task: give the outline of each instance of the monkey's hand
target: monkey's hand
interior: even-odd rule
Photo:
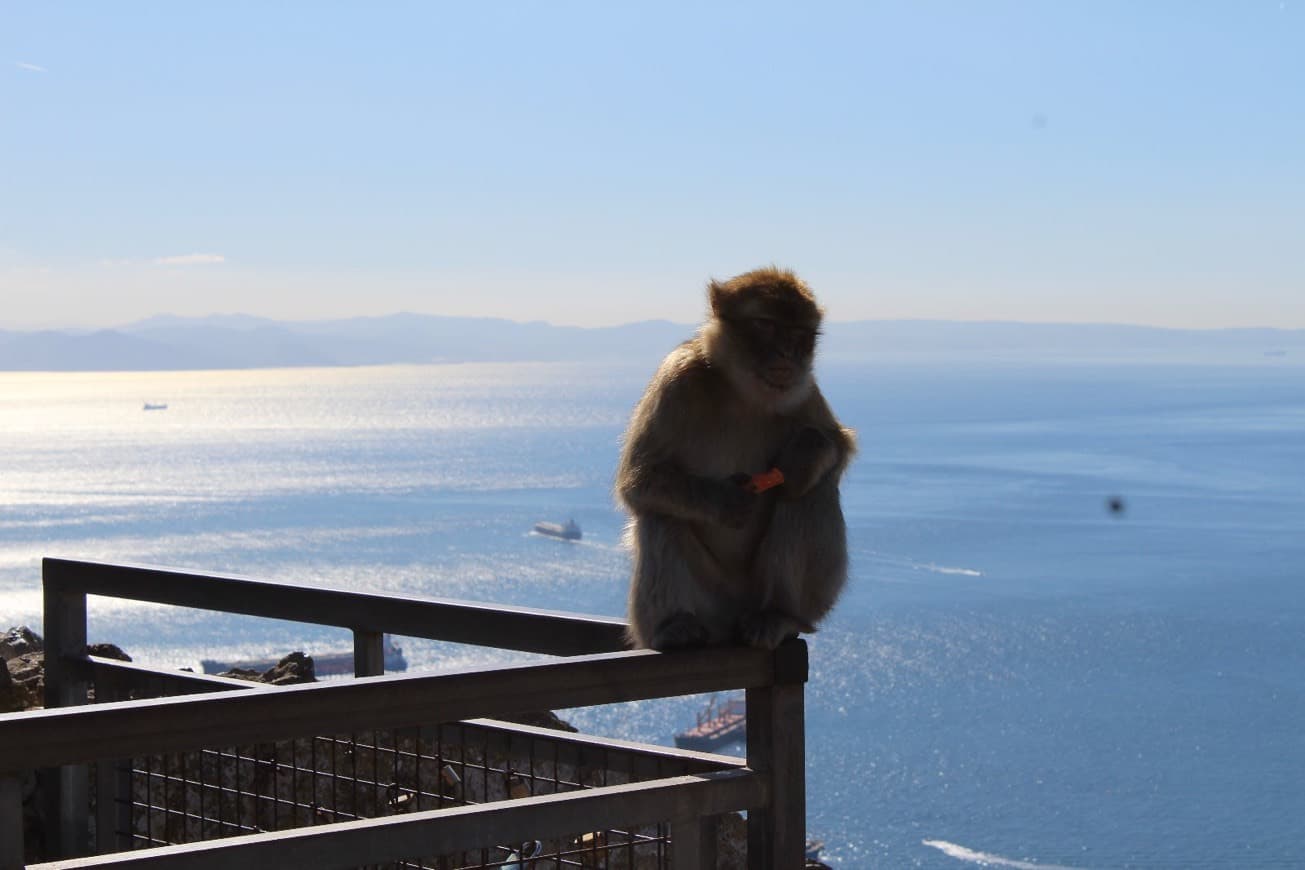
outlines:
[[[749,474],[738,473],[720,482],[717,492],[718,517],[720,524],[733,529],[741,529],[747,526],[760,502],[757,494],[747,487],[752,478]]]
[[[781,450],[773,465],[782,473],[785,482],[778,490],[785,498],[794,499],[806,494],[836,465],[839,459],[839,448],[835,441],[822,430],[808,426],[798,431]]]

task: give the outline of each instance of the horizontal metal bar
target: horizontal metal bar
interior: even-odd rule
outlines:
[[[33,865],[34,870],[70,870],[74,868],[119,867],[135,870],[224,870],[235,865],[245,870],[281,870],[288,867],[345,868],[430,856],[542,837],[717,814],[763,806],[767,799],[765,779],[747,769],[667,778],[639,783],[496,802],[476,807],[460,807],[227,838],[220,840]]]
[[[428,675],[398,675],[280,687],[276,691],[254,688],[180,697],[110,703],[0,715],[0,772],[219,746],[272,741],[292,737],[449,722],[535,710],[576,707],[769,685],[774,681],[776,654],[750,648],[724,647],[705,655],[699,651],[664,653],[644,650],[576,657],[538,664],[464,670]]]
[[[425,597],[373,594],[295,583],[266,581],[234,575],[48,557],[43,560],[44,585],[61,590],[202,609],[342,627],[361,632],[379,632],[555,655],[584,655],[625,649],[625,621],[613,618]]]

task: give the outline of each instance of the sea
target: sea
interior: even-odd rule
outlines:
[[[840,604],[810,640],[811,669],[807,692],[808,830],[834,868],[1305,868],[1305,367],[1277,358],[1175,363],[1162,360],[946,360],[920,357],[821,364],[821,385],[842,420],[859,431],[860,453],[842,483],[853,574]],[[611,488],[621,432],[656,360],[616,365],[445,365],[152,373],[0,373],[0,624],[41,627],[40,559],[47,555],[188,568],[384,593],[415,594],[622,616],[629,568]],[[348,650],[346,631],[92,598],[90,640],[116,642],[138,661],[182,668],[200,660]],[[559,711],[584,731],[665,745],[708,700],[698,697]],[[510,663],[521,654],[398,637],[413,671]],[[571,518],[584,528],[584,540],[571,544],[531,533],[535,521]]]

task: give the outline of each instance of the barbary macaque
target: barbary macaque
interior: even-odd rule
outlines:
[[[616,484],[617,497],[631,516],[626,535],[634,563],[629,602],[629,639],[634,646],[662,650],[705,645],[741,643],[768,649],[799,633],[812,631],[834,604],[845,583],[847,571],[846,533],[839,495],[840,478],[855,450],[855,433],[838,422],[816,384],[811,368],[823,313],[808,286],[791,271],[768,266],[708,286],[710,315],[695,336],[667,355],[637,406],[626,431]]]

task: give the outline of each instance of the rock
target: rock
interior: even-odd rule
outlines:
[[[88,645],[86,649],[87,654],[104,658],[109,658],[126,662],[131,662],[132,658],[119,647],[114,644],[108,643],[97,643]]]
[[[0,667],[0,713],[12,712],[18,709],[17,704],[17,697],[14,682],[6,663],[4,667]]]
[[[295,651],[282,658],[277,664],[263,672],[248,668],[233,667],[218,674],[223,677],[280,685],[316,682],[313,658],[300,651]]]
[[[15,712],[42,706],[44,701],[44,652],[33,651],[11,659],[3,663],[4,676],[0,678],[0,712]]]
[[[25,654],[43,651],[43,639],[27,626],[19,626],[9,629],[0,639],[0,659],[7,661]]]
[[[314,662],[312,658],[301,651],[295,651],[281,659],[278,664],[264,672],[260,678],[262,682],[281,685],[315,682]]]
[[[503,721],[568,732],[577,733],[578,729],[560,718],[552,711],[544,710],[540,711],[509,714],[497,717]]]

